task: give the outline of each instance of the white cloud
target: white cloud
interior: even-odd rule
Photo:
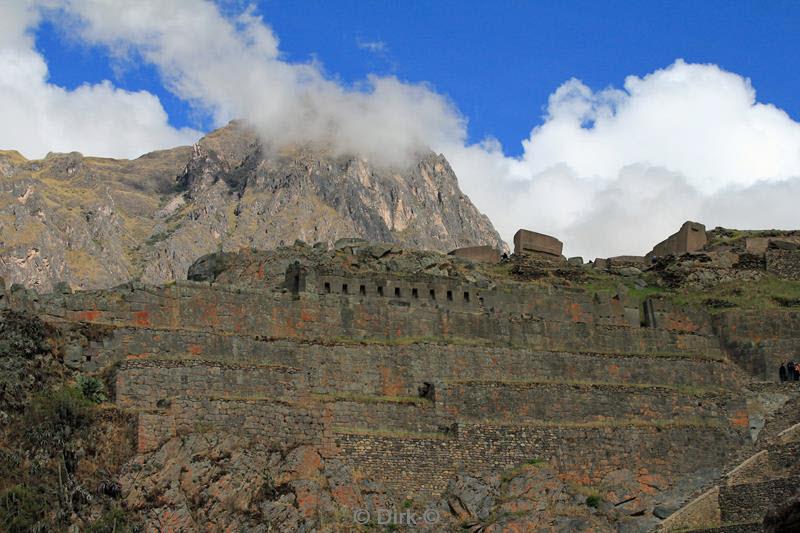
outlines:
[[[506,157],[496,140],[466,146],[466,120],[449,100],[425,83],[408,83],[389,76],[372,75],[356,86],[346,86],[327,74],[318,62],[288,63],[281,54],[278,39],[252,8],[234,16],[224,16],[214,4],[204,0],[39,0],[47,16],[68,27],[83,42],[108,47],[116,57],[156,65],[168,90],[210,115],[217,127],[236,117],[251,121],[269,144],[322,141],[338,152],[353,152],[388,163],[402,163],[410,153],[426,145],[447,155],[459,177],[462,187],[508,241],[519,226],[549,233],[564,239],[566,253],[591,257],[644,252],[689,218],[711,225],[750,227],[800,227],[797,202],[800,198],[800,125],[778,108],[758,102],[750,80],[712,65],[688,64],[682,61],[642,77],[628,76],[622,88],[594,91],[575,78],[566,82],[551,94],[545,115],[524,142],[521,158]],[[101,155],[120,155],[186,142],[197,132],[170,129],[158,100],[147,92],[130,93],[106,83],[66,91],[47,83],[47,69],[25,30],[36,26],[41,13],[27,5],[13,9],[0,23],[0,108],[7,119],[0,126],[0,144],[37,154],[47,150],[77,149]],[[367,49],[381,49],[380,43],[362,43]]]
[[[39,23],[41,14],[31,2],[13,2],[3,8],[3,15],[0,19],[0,114],[3,118],[0,128],[0,149],[16,149],[29,158],[40,158],[50,151],[80,151],[84,153],[117,157],[135,157],[150,150],[191,143],[201,134],[190,129],[176,129],[169,126],[167,115],[157,98],[148,92],[133,92],[116,88],[108,81],[96,84],[85,84],[73,90],[66,90],[48,82],[48,69],[44,59],[35,49],[31,29]]]
[[[180,97],[209,112],[215,125],[220,126],[234,118],[244,118],[253,123],[267,141],[285,143],[302,142],[310,140],[327,142],[338,152],[355,152],[390,163],[406,161],[409,154],[425,146],[436,146],[465,136],[464,120],[452,104],[425,84],[405,83],[391,76],[370,76],[357,87],[347,87],[329,78],[318,63],[288,63],[280,56],[277,37],[251,8],[233,19],[224,17],[213,3],[202,0],[141,0],[134,2],[110,2],[106,0],[64,0],[59,2],[65,19],[83,39],[90,43],[108,46],[118,55],[139,54],[144,60],[157,66],[169,89]]]
[[[595,92],[576,79],[569,80],[551,94],[543,123],[533,129],[520,158],[506,159],[500,150],[452,147],[452,163],[465,189],[489,215],[507,240],[519,226],[557,235],[565,241],[565,253],[589,257],[644,253],[690,218],[712,227],[719,225],[744,228],[799,228],[800,220],[800,125],[779,108],[757,102],[751,81],[713,65],[688,64],[678,59],[674,64],[643,77],[628,76],[622,90],[611,88]]]
[[[371,41],[362,40],[361,38],[356,38],[356,44],[360,49],[368,51],[377,55],[385,55],[388,51],[388,45],[384,42],[379,40]]]

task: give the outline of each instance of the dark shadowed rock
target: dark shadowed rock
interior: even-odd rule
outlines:
[[[217,277],[221,273],[229,267],[228,254],[222,253],[211,253],[201,257],[190,266],[188,270],[187,279],[193,281],[200,281],[213,282]]]

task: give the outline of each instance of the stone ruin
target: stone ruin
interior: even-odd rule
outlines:
[[[564,260],[562,253],[563,243],[559,240],[551,236],[523,229],[519,229],[513,237],[515,254],[529,254],[546,259],[557,260]]]
[[[686,221],[677,232],[655,246],[645,257],[649,260],[655,257],[662,257],[670,255],[680,255],[702,249],[707,242],[707,237],[704,225],[696,222]]]
[[[761,396],[787,394],[787,387],[775,381],[775,367],[797,353],[800,312],[779,310],[731,311],[717,316],[652,296],[639,301],[620,288],[615,295],[567,286],[546,286],[498,280],[492,284],[410,272],[355,272],[293,261],[284,268],[281,288],[266,284],[269,268],[250,253],[229,254],[213,270],[236,271],[236,277],[150,286],[134,282],[107,290],[37,294],[20,287],[0,291],[0,304],[61,322],[97,327],[102,336],[64,348],[65,363],[88,374],[113,369],[115,403],[137,415],[137,449],[144,454],[174,437],[211,430],[227,431],[255,438],[280,451],[309,444],[403,495],[440,493],[457,472],[501,471],[537,458],[548,460],[564,477],[599,485],[628,468],[640,477],[643,490],[663,492],[700,472],[726,465],[766,426],[771,435],[797,419],[778,419],[778,425],[765,426]],[[562,242],[547,235],[521,230],[515,236],[515,253],[561,258]],[[711,498],[719,516],[748,521],[752,517],[735,515],[744,479],[735,479],[737,490],[722,488]],[[386,246],[356,240],[338,243],[344,257],[355,257],[359,249],[381,254]],[[688,222],[673,238],[673,249],[696,245],[696,232]],[[654,501],[639,495],[635,501],[619,497],[633,517],[650,511]],[[452,251],[460,257],[494,258],[498,252],[479,247]],[[630,269],[642,263],[636,256],[610,258],[611,265]],[[684,530],[695,523],[683,513],[673,523]],[[754,497],[752,515],[761,512],[766,500]]]

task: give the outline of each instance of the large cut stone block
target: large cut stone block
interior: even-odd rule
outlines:
[[[681,226],[680,230],[655,246],[646,256],[646,258],[657,257],[661,257],[671,255],[678,255],[699,250],[707,243],[707,238],[704,225],[696,222],[687,221]]]
[[[563,244],[561,241],[551,236],[527,230],[521,229],[514,235],[515,254],[520,254],[528,252],[538,252],[560,257],[562,252]]]

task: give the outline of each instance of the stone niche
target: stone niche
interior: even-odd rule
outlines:
[[[704,225],[696,222],[687,221],[681,226],[680,230],[655,246],[645,257],[649,259],[653,257],[661,257],[671,255],[678,255],[699,250],[707,243],[707,238]]]
[[[560,258],[562,253],[563,243],[559,240],[551,236],[523,229],[519,229],[514,236],[514,254],[523,254],[527,253],[542,254],[556,258]]]
[[[499,263],[501,258],[500,251],[490,246],[475,246],[471,247],[459,248],[451,251],[447,254],[476,262],[491,263]]]

